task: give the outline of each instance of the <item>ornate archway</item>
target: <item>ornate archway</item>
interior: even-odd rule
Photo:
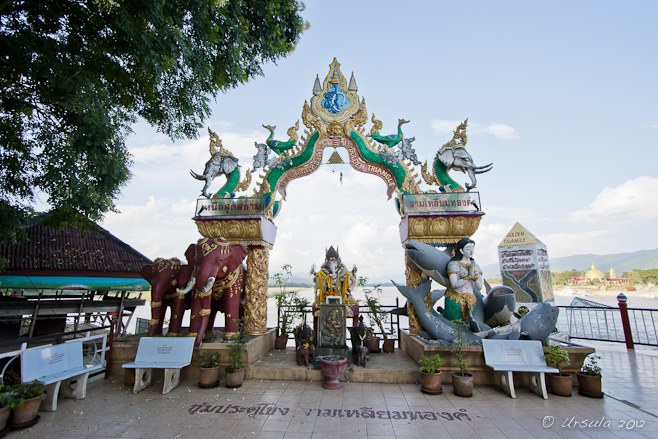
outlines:
[[[324,81],[316,77],[310,102],[305,102],[302,109],[303,133],[299,138],[299,121],[287,131],[289,139],[285,141],[275,139],[275,126],[262,125],[271,133],[265,143],[257,143],[252,170],[248,170],[242,179],[237,166],[227,173],[227,183],[211,198],[198,200],[194,219],[202,236],[210,238],[221,238],[248,246],[246,299],[247,333],[256,335],[265,333],[269,251],[274,244],[276,233],[274,219],[283,209],[288,184],[294,180],[311,174],[320,168],[325,148],[346,148],[350,164],[355,170],[377,176],[384,181],[389,200],[395,194],[395,206],[401,217],[400,229],[402,245],[411,240],[435,244],[449,244],[470,236],[477,230],[481,216],[479,193],[470,191],[475,185],[474,175],[489,170],[472,166],[469,170],[473,185],[467,185],[467,191],[447,174],[452,167],[463,171],[454,156],[466,154],[466,122],[457,127],[452,140],[442,146],[429,169],[426,161],[417,173],[413,167],[421,165],[412,146],[413,138],[405,137],[401,126],[409,121],[399,119],[396,133],[385,135],[380,134],[383,124],[372,115],[370,119],[373,125],[367,133],[365,126],[369,120],[365,99],[359,97],[354,73],[348,82],[340,70],[340,65],[335,58]],[[217,135],[211,132],[211,154],[214,159],[233,158],[231,153],[223,148]],[[407,285],[417,286],[421,278],[421,272],[407,259],[406,269]],[[236,192],[245,191],[251,183],[252,174],[258,174],[253,196],[235,196]],[[409,314],[412,333],[416,332],[419,327],[412,308]],[[422,181],[431,188],[421,190]],[[271,150],[277,154],[270,158]]]

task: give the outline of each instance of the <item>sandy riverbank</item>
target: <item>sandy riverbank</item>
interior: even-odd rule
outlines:
[[[554,295],[559,296],[598,297],[615,297],[621,293],[625,295],[629,298],[638,298],[653,299],[658,298],[658,287],[654,285],[645,286],[645,285],[633,286],[635,287],[609,286],[558,286],[554,287]]]

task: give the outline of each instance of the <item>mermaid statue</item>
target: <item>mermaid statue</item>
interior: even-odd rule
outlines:
[[[449,279],[449,284],[445,296],[445,306],[444,317],[449,320],[459,320],[468,321],[469,309],[471,313],[475,312],[475,308],[477,303],[477,297],[475,296],[474,289],[481,290],[484,281],[482,271],[473,258],[475,242],[468,238],[463,238],[455,245],[455,255],[448,264],[447,268],[447,272]]]

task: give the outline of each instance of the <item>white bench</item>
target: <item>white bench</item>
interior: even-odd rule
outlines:
[[[525,372],[530,373],[530,390],[548,400],[544,373],[559,373],[557,368],[547,367],[541,342],[536,340],[511,340],[483,339],[483,347],[486,365],[494,370],[497,385],[512,398],[516,398],[513,377],[513,372]]]
[[[41,403],[41,410],[52,411],[57,410],[57,399],[60,392],[64,398],[82,399],[86,398],[87,381],[90,373],[103,368],[101,364],[89,365],[84,365],[83,358],[83,342],[74,340],[67,343],[29,348],[21,351],[21,379],[23,383],[28,383],[38,379],[46,385],[46,393]]]
[[[137,393],[151,384],[153,369],[164,369],[164,377],[163,394],[167,394],[179,385],[181,368],[190,365],[194,346],[195,337],[142,337],[139,342],[135,361],[121,366],[124,368],[135,369],[135,382],[132,393]]]

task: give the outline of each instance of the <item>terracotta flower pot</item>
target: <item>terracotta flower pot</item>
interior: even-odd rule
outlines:
[[[597,398],[603,397],[601,376],[588,375],[576,372],[579,389],[579,393],[585,396]]]
[[[226,377],[225,375],[226,382],[226,388],[237,388],[242,386],[244,379],[245,368],[238,369],[234,369],[230,367],[226,367]]]
[[[11,420],[12,424],[24,424],[33,420],[37,417],[38,413],[41,403],[43,395],[42,395],[28,399],[26,399],[22,407],[19,407],[12,409],[11,416]]]
[[[386,353],[393,353],[395,349],[395,342],[396,340],[392,338],[388,339],[385,339],[383,345],[383,351]]]
[[[423,393],[434,394],[439,394],[443,392],[441,387],[442,381],[441,372],[433,373],[427,373],[421,371],[421,390]]]
[[[279,336],[275,339],[275,349],[281,350],[286,349],[289,338],[288,334],[284,334]]]
[[[570,374],[560,373],[558,374],[547,374],[547,378],[551,389],[551,392],[556,395],[561,396],[570,397],[572,394],[572,377]]]
[[[217,387],[219,383],[219,373],[220,369],[218,365],[217,367],[205,368],[199,368],[199,387],[206,389]]]
[[[379,337],[372,337],[370,340],[370,352],[373,353],[379,353],[381,352],[380,343],[381,338]]]
[[[1,408],[0,409],[0,435],[2,434],[2,430],[3,432],[7,426],[7,423],[11,412],[11,408],[7,407],[3,407]]]
[[[465,397],[471,397],[473,394],[473,375],[469,373],[462,375],[459,373],[455,373],[451,375],[453,387],[454,394],[458,396]]]

